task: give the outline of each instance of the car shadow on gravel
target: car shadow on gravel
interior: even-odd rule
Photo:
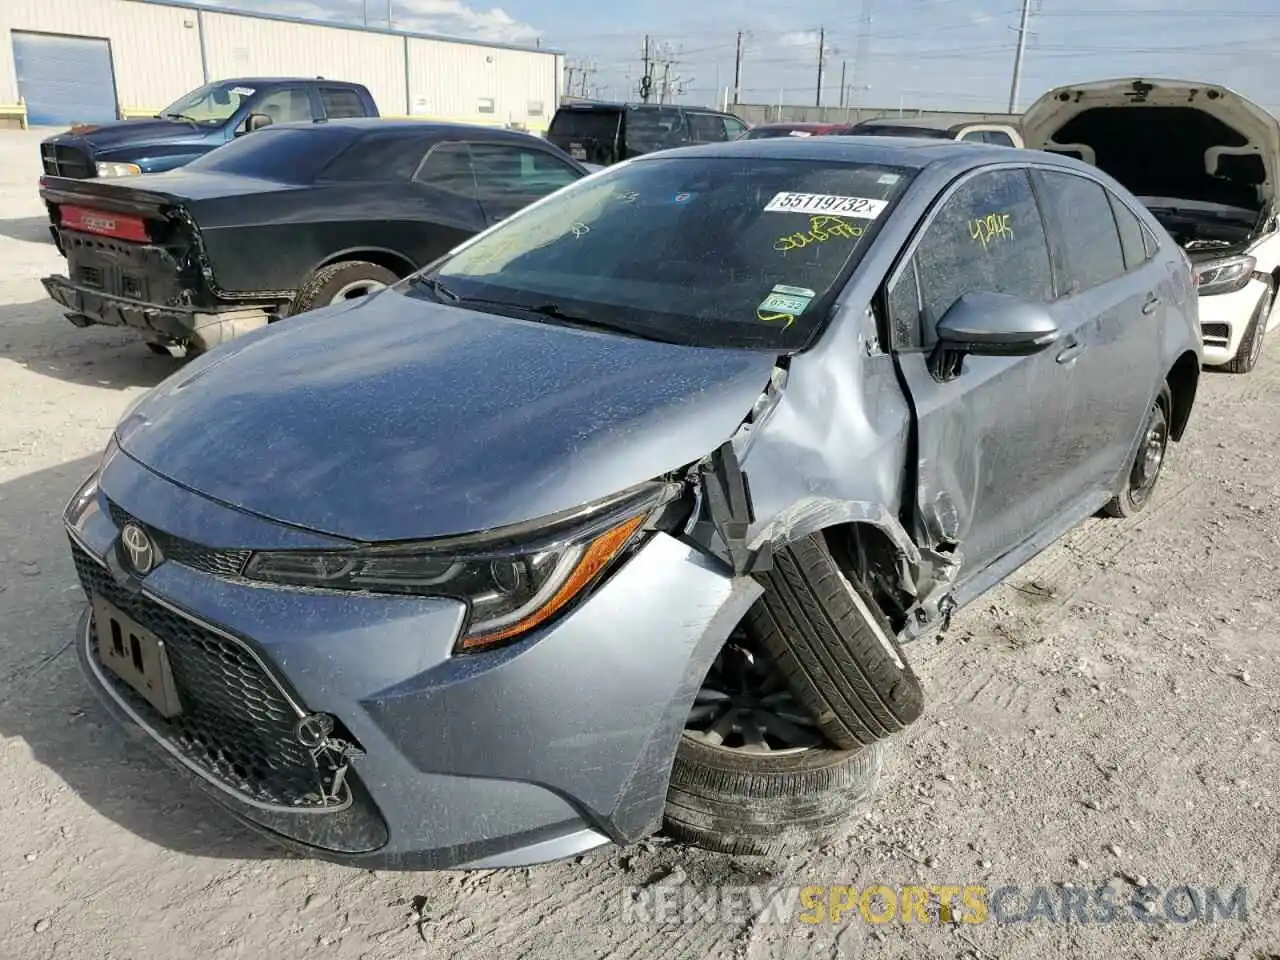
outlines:
[[[0,236],[19,241],[37,243],[47,243],[53,246],[53,238],[50,232],[50,222],[47,216],[42,217],[30,217],[11,219],[0,219]]]
[[[0,736],[24,742],[36,762],[48,769],[88,806],[126,830],[167,850],[204,857],[286,860],[297,856],[272,844],[233,819],[148,747],[127,737],[82,678],[71,639],[84,604],[60,519],[62,508],[79,483],[95,469],[96,455],[0,483],[0,676]],[[51,789],[32,781],[8,784],[10,790],[31,790],[53,798],[50,818],[61,825],[61,839],[34,825],[24,843],[45,845],[45,853],[58,854],[57,846],[67,844],[67,852],[98,848],[104,841],[96,818],[83,818]]]
[[[138,333],[126,329],[107,327],[77,328],[67,320],[63,308],[50,299],[0,306],[0,361],[9,360],[36,373],[73,384],[120,389],[138,386],[151,387],[181,367],[183,360],[151,353]]]

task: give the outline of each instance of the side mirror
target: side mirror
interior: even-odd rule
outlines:
[[[265,114],[250,113],[245,120],[244,129],[245,133],[252,132],[268,126],[272,124],[272,118]]]
[[[946,312],[936,326],[937,340],[933,357],[935,372],[945,380],[959,374],[962,358],[969,354],[981,356],[1029,356],[1044,350],[1058,340],[1060,331],[1049,311],[1042,305],[1004,294],[990,292],[972,291],[961,296]]]

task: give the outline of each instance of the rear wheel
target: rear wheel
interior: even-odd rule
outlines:
[[[776,667],[760,650],[752,650],[741,631],[722,651],[697,696],[674,760],[665,813],[666,832],[675,838],[706,849],[733,854],[774,855],[811,850],[842,838],[850,829],[853,815],[870,800],[878,783],[884,759],[884,744],[856,750],[831,749],[803,706],[791,694]]]
[[[1108,515],[1120,518],[1132,516],[1146,507],[1161,473],[1166,457],[1169,440],[1169,419],[1172,406],[1172,395],[1166,384],[1161,390],[1150,410],[1144,428],[1142,440],[1127,479],[1125,488],[1105,506],[1104,510]]]
[[[299,290],[291,306],[290,315],[295,315],[314,309],[369,295],[397,282],[399,278],[394,272],[377,264],[364,261],[344,261],[321,268]]]
[[[1242,374],[1252,371],[1260,358],[1267,325],[1275,293],[1274,288],[1268,288],[1259,303],[1254,315],[1250,321],[1248,329],[1237,350],[1236,354],[1223,368],[1228,372]]]

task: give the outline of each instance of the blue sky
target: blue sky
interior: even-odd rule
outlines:
[[[838,104],[843,63],[851,102],[868,106],[1003,111],[1007,106],[1021,0],[871,0],[864,59],[857,56],[865,0],[798,0],[784,13],[779,5],[722,0],[699,11],[686,0],[639,0],[625,5],[589,0],[501,0],[500,6],[454,0],[390,0],[396,27],[457,36],[541,44],[565,50],[571,64],[585,66],[592,95],[632,99],[640,71],[641,40],[647,32],[679,61],[671,73],[684,79],[682,102],[717,103],[732,82],[736,33],[746,31],[742,101],[814,104],[816,95],[819,28],[826,28],[827,64],[823,103]],[[1058,83],[1131,75],[1184,77],[1225,84],[1280,113],[1280,4],[1271,0],[1033,0],[1019,105]],[[319,18],[386,25],[388,0],[223,0],[226,6]]]

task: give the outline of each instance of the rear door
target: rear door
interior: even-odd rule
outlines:
[[[1056,346],[1029,357],[965,357],[961,374],[948,382],[935,377],[929,363],[938,321],[958,298],[971,290],[1004,293],[1047,305],[1055,315],[1053,268],[1044,226],[1026,168],[1002,167],[969,174],[950,188],[887,283],[885,300],[894,349],[917,416],[916,496],[921,537],[928,543],[958,546],[964,557],[962,580],[972,580],[1010,551],[1050,525],[1072,496],[1063,479],[1070,461],[1069,424],[1076,414],[1075,370]]]
[[[1087,457],[1087,482],[1103,490],[1112,490],[1117,472],[1128,467],[1131,449],[1153,399],[1158,378],[1158,339],[1167,295],[1167,274],[1146,254],[1140,221],[1120,200],[1094,179],[1070,172],[1040,168],[1033,174],[1067,282],[1062,291],[1062,305],[1078,314],[1079,367],[1084,409],[1071,427],[1071,441],[1082,459]]]
[[[470,145],[470,154],[480,203],[488,223],[497,223],[533,202],[579,179],[581,173],[557,156],[534,145],[473,141]]]

